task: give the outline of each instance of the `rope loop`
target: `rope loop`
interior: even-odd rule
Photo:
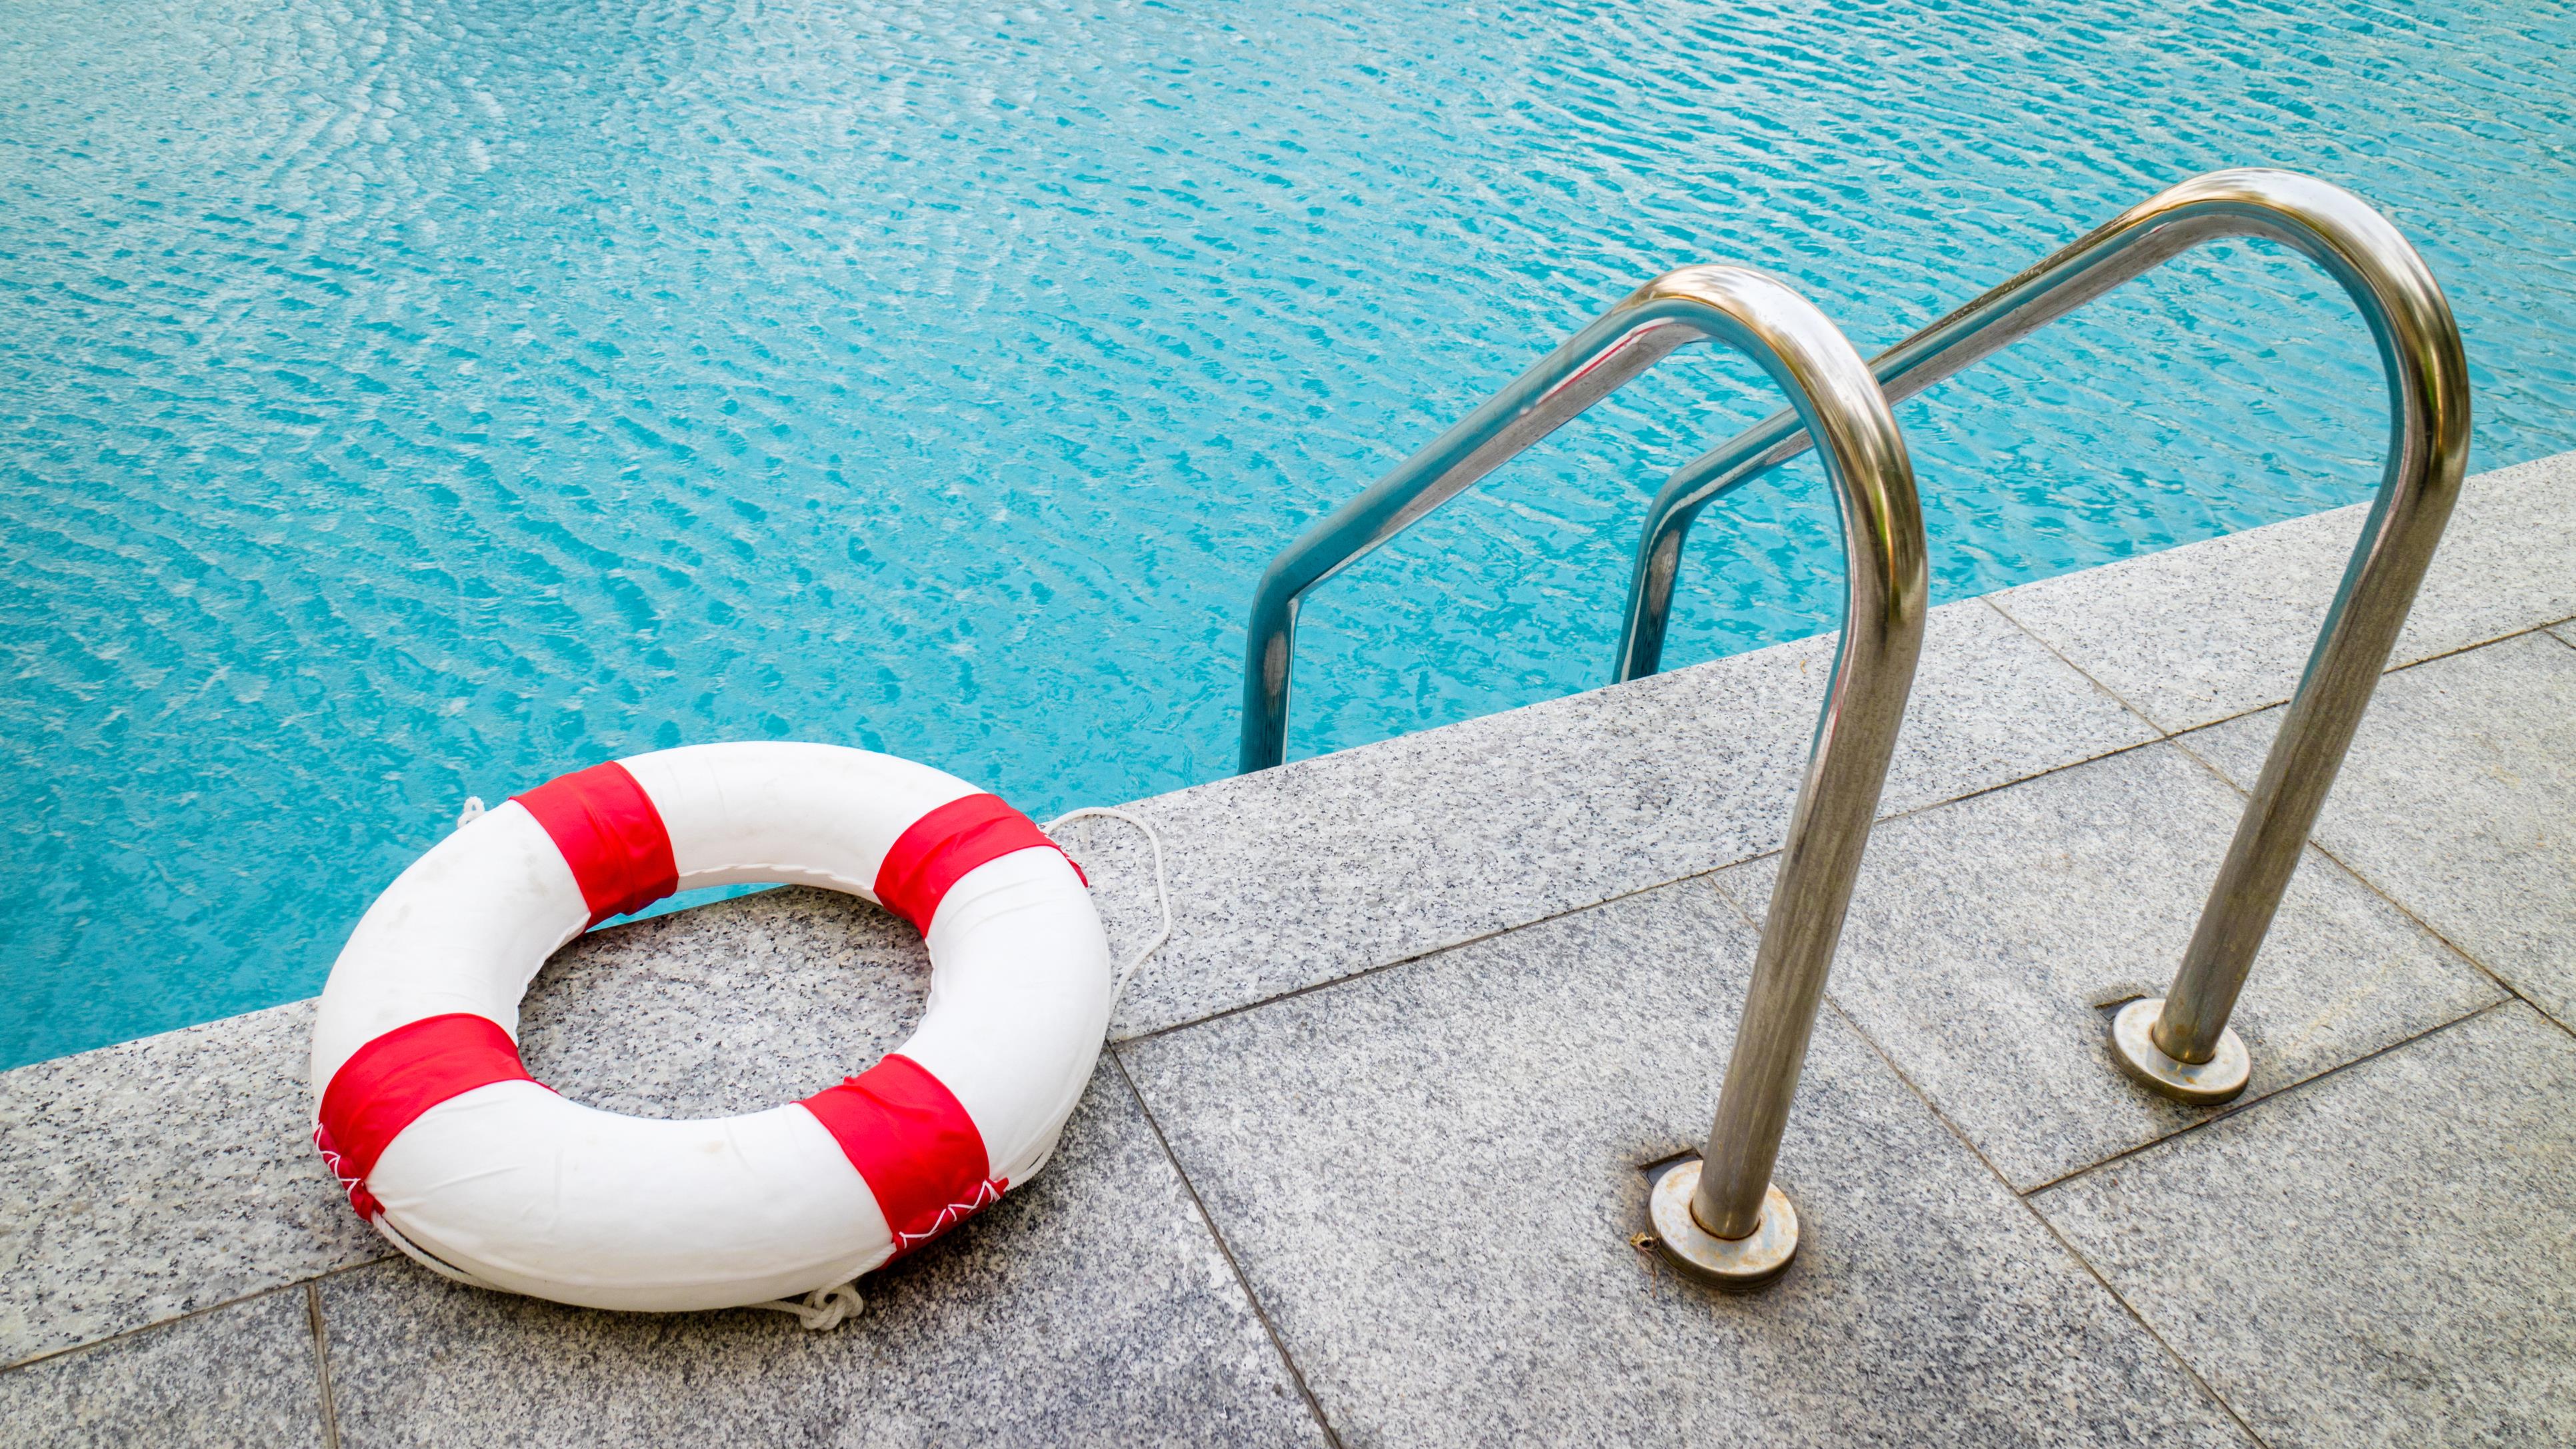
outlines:
[[[1161,840],[1158,832],[1149,822],[1125,811],[1107,807],[1085,807],[1068,812],[1047,823],[1043,828],[1051,836],[1059,826],[1078,819],[1105,818],[1117,820],[1142,832],[1150,845],[1154,865],[1156,890],[1161,916],[1160,930],[1118,972],[1113,982],[1113,1003],[1120,997],[1139,968],[1170,939],[1174,929],[1174,920]]]
[[[800,1299],[771,1300],[744,1306],[792,1314],[809,1331],[828,1331],[855,1316],[865,1307],[865,1301],[856,1289],[856,1278],[830,1287],[813,1290]]]

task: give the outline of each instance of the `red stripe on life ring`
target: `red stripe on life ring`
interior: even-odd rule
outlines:
[[[611,761],[560,777],[514,798],[535,817],[566,860],[592,913],[590,924],[635,911],[674,892],[677,884],[674,856],[666,826],[649,796],[622,765]]]
[[[473,1089],[501,1081],[531,1080],[512,1038],[496,1023],[481,1016],[460,1013],[431,1017],[399,1027],[364,1044],[335,1072],[323,1095],[314,1141],[362,1218],[372,1219],[381,1208],[364,1184],[385,1149],[407,1127],[430,1108]]]
[[[934,808],[906,829],[888,852],[872,888],[885,908],[926,932],[945,894],[966,873],[999,857],[1035,846],[1063,851],[1027,817],[996,796],[976,793]],[[1089,885],[1076,863],[1076,875]]]
[[[943,1083],[908,1057],[892,1053],[866,1072],[804,1100],[801,1104],[821,1122],[868,1185],[892,1231],[897,1256],[927,1242],[998,1198],[1008,1183],[990,1179],[987,1149],[971,1117]]]

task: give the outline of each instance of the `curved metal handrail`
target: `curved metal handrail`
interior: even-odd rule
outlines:
[[[1249,620],[1239,771],[1277,766],[1284,758],[1295,623],[1302,596],[1680,348],[1707,339],[1721,339],[1759,363],[1793,400],[1793,420],[1820,406],[1851,412],[1864,400],[1818,389],[1836,381],[1823,361],[1832,348],[1850,349],[1838,329],[1795,293],[1757,272],[1731,266],[1694,266],[1675,270],[1648,283],[1538,362],[1446,433],[1310,528],[1271,562],[1257,586]]]
[[[2381,356],[2391,398],[2391,436],[2383,482],[2171,990],[2163,1002],[2138,1006],[2115,1037],[2120,1061],[2149,1085],[2191,1100],[2223,1100],[2243,1086],[2242,1049],[2225,1025],[2377,680],[2389,657],[2458,493],[2469,441],[2469,382],[2457,324],[2432,272],[2392,224],[2353,194],[2320,179],[2277,170],[2241,169],[2202,174],[2166,190],[1882,353],[1870,366],[1892,403],[1907,398],[2190,248],[2226,236],[2275,239],[2315,261],[2339,282],[2367,321]],[[1615,678],[1626,680],[1657,672],[1686,530],[1708,502],[1807,450],[1803,420],[1783,411],[1676,471],[1650,506],[1634,569]],[[2212,1084],[2204,1070],[2225,1048],[2237,1066]]]
[[[1839,502],[1846,556],[1845,624],[1792,817],[1712,1135],[1691,1206],[1693,1218],[1719,1241],[1748,1240],[1763,1223],[1772,1167],[1918,660],[1927,598],[1926,543],[1909,460],[1887,403],[1854,348],[1819,311],[1783,284],[1744,267],[1694,266],[1667,273],[1637,290],[1419,453],[1313,527],[1270,565],[1257,590],[1247,649],[1243,768],[1251,771],[1281,762],[1295,611],[1302,594],[1680,347],[1706,339],[1726,343],[1756,362],[1790,398],[1802,425],[1817,437]]]

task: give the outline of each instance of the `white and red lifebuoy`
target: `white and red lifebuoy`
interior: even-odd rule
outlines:
[[[497,1287],[574,1304],[626,1310],[701,1310],[789,1297],[845,1282],[934,1237],[1032,1175],[1046,1160],[1097,1059],[1112,1001],[1106,936],[1078,869],[1025,815],[947,773],[877,753],[813,744],[747,743],[677,748],[595,766],[536,788],[464,825],[403,873],[367,911],[332,969],[314,1029],[315,1140],[360,1214],[438,1261]],[[921,928],[933,963],[931,994],[916,1033],[875,1067],[795,1103],[720,1120],[652,1120],[599,1111],[562,1098],[530,1077],[515,1046],[519,1001],[545,959],[591,925],[685,888],[744,882],[802,883],[864,896]]]

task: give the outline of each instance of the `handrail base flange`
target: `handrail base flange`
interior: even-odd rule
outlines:
[[[1799,1219],[1789,1197],[1774,1183],[1767,1188],[1759,1226],[1751,1236],[1737,1240],[1720,1239],[1704,1231],[1692,1215],[1690,1204],[1701,1175],[1701,1162],[1694,1159],[1674,1165],[1654,1184],[1648,1214],[1657,1248],[1664,1260],[1688,1276],[1723,1288],[1754,1288],[1777,1278],[1789,1265],[1799,1248]]]
[[[2151,1033],[2165,1006],[2164,998],[2148,998],[2127,1003],[2115,1016],[2108,1035],[2112,1059],[2127,1076],[2155,1093],[2192,1105],[2218,1105],[2232,1100],[2244,1091],[2250,1078],[2250,1053],[2233,1028],[2223,1029],[2215,1056],[2208,1063],[2190,1064],[2169,1056],[2155,1044]]]

